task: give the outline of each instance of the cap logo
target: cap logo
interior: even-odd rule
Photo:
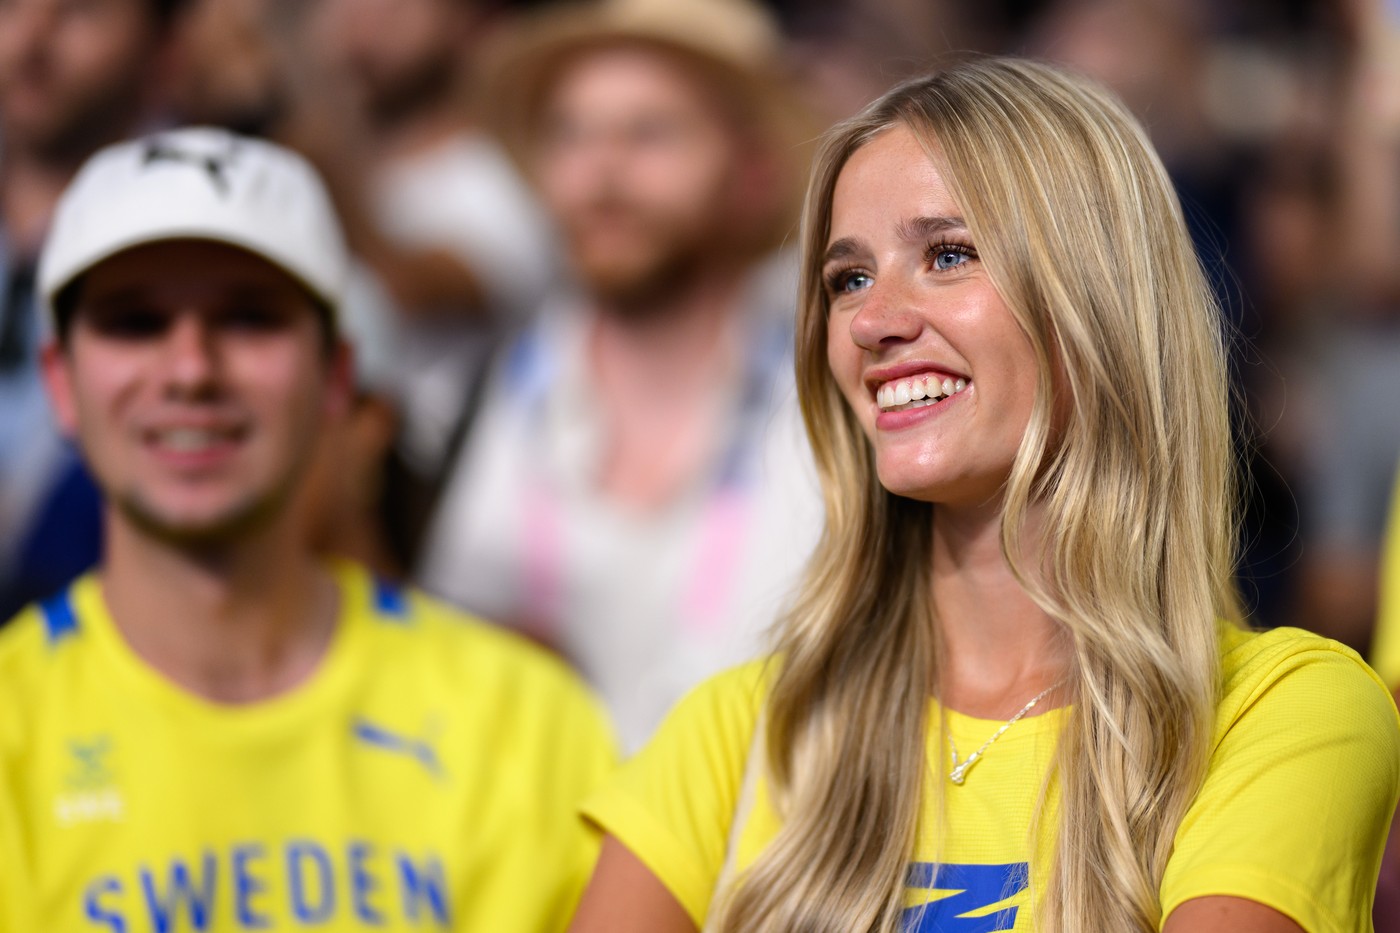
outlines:
[[[223,153],[199,152],[178,148],[162,138],[157,137],[147,142],[142,161],[143,167],[159,163],[182,163],[202,169],[217,192],[222,196],[229,195],[229,181],[226,170],[236,152],[232,146]]]

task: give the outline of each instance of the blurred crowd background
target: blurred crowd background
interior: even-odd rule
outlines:
[[[45,324],[33,303],[33,268],[56,196],[84,158],[104,143],[163,126],[216,123],[297,148],[326,176],[359,264],[342,319],[356,347],[362,392],[358,409],[330,429],[305,502],[308,530],[327,551],[365,561],[550,645],[578,664],[603,695],[633,747],[689,683],[752,652],[793,586],[822,515],[791,388],[794,231],[806,163],[818,133],[901,79],[971,54],[1013,52],[1064,63],[1112,86],[1144,122],[1180,189],[1188,223],[1229,320],[1240,456],[1249,473],[1241,577],[1258,626],[1303,625],[1366,651],[1375,619],[1378,554],[1400,454],[1400,10],[1393,0],[868,0],[609,0],[601,5],[475,0],[0,0],[0,619],[87,567],[101,553],[95,490],[47,417],[35,363]]]

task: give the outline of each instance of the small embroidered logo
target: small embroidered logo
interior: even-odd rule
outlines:
[[[61,826],[105,820],[114,822],[122,820],[124,813],[124,800],[115,785],[115,779],[109,763],[114,746],[109,735],[101,735],[89,740],[70,739],[67,744],[71,758],[71,767],[64,780],[66,791],[55,798],[55,817]]]
[[[230,186],[227,171],[237,150],[232,148],[222,153],[198,152],[177,148],[176,144],[166,139],[157,137],[148,143],[143,155],[143,166],[161,163],[183,163],[202,170],[220,195],[228,195]]]

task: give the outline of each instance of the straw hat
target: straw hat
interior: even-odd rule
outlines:
[[[749,0],[592,0],[588,2],[557,3],[522,21],[514,33],[504,38],[486,67],[483,108],[486,121],[527,170],[541,110],[554,84],[567,66],[581,54],[612,46],[652,46],[700,67],[700,73],[722,90],[752,139],[766,148],[779,165],[774,227],[765,238],[774,246],[793,228],[817,126],[784,75],[784,40],[776,22],[767,11]]]

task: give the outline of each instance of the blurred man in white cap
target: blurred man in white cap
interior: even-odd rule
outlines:
[[[500,68],[496,100],[514,147],[525,161],[562,231],[576,283],[547,303],[539,321],[501,355],[425,546],[420,579],[427,587],[493,618],[508,620],[564,652],[600,690],[630,747],[641,743],[675,700],[699,679],[758,650],[760,633],[775,619],[815,538],[821,508],[794,402],[790,354],[794,287],[769,256],[795,226],[794,202],[806,169],[792,101],[773,74],[781,53],[777,31],[762,10],[741,0],[610,0],[545,17]]]
[[[39,267],[38,291],[54,317],[55,340],[44,349],[44,375],[62,426],[75,435],[104,494],[108,549],[99,571],[25,613],[0,636],[0,931],[333,929],[558,930],[566,923],[592,853],[572,806],[612,762],[608,730],[586,690],[553,658],[347,563],[324,565],[309,552],[300,505],[300,483],[322,430],[349,403],[352,364],[336,319],[346,262],[340,232],[323,188],[305,161],[280,147],[214,130],[183,130],[107,148],[86,164],[61,202]]]

